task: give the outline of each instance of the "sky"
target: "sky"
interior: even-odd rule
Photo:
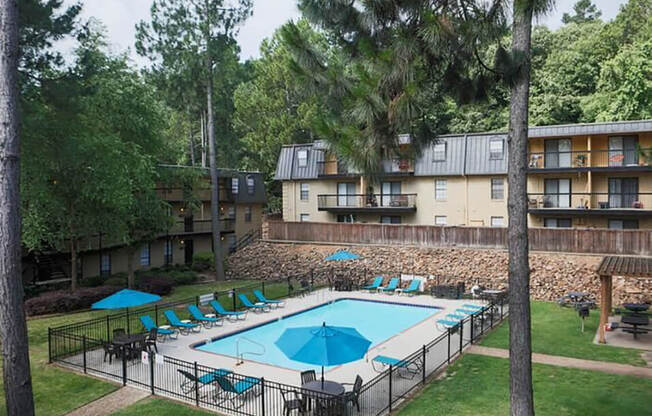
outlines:
[[[106,27],[109,42],[114,52],[122,52],[129,49],[131,58],[138,65],[144,65],[148,62],[137,55],[134,48],[135,30],[135,24],[142,20],[149,20],[149,10],[153,0],[81,0],[83,4],[81,18],[85,20],[91,17],[99,19]],[[296,6],[297,0],[254,0],[253,16],[246,21],[239,33],[238,40],[241,50],[241,60],[257,58],[259,54],[259,47],[263,39],[271,36],[277,28],[289,20],[298,18],[300,14]],[[536,23],[555,29],[561,26],[561,18],[564,12],[571,12],[576,0],[557,0],[555,9]],[[611,20],[617,13],[620,6],[627,0],[592,0],[602,12],[602,19]],[[72,41],[62,41],[58,47],[65,52],[69,52],[73,45]],[[65,0],[64,4],[73,4],[78,0]]]

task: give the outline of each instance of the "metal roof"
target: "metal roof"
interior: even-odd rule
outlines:
[[[323,161],[324,154],[323,147],[316,149],[312,142],[307,144],[291,145],[283,146],[280,152],[274,179],[279,180],[310,179],[316,179],[318,176],[319,162]],[[307,162],[306,166],[299,166],[299,159],[297,155],[301,151],[307,151]]]
[[[605,256],[597,269],[597,274],[604,276],[614,276],[612,275],[627,277],[652,277],[652,257],[647,257]]]

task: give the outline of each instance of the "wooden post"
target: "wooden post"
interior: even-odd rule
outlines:
[[[600,289],[601,297],[600,304],[601,308],[599,328],[599,343],[606,343],[605,336],[605,325],[607,324],[609,311],[608,307],[610,302],[606,299],[612,294],[608,290],[612,277],[605,275],[600,275],[601,287],[601,291]]]
[[[612,304],[613,298],[612,300],[613,295],[612,291],[613,287],[613,277],[609,276],[607,287],[607,294],[606,303],[607,307],[608,315],[611,314],[612,310]]]

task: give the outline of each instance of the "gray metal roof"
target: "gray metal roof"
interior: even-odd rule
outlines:
[[[312,143],[299,145],[291,145],[282,147],[277,164],[277,167],[274,179],[279,180],[310,179],[316,179],[318,175],[319,162],[323,161],[324,153],[322,150],[316,150]],[[305,167],[299,166],[298,153],[303,150],[307,151],[307,163]]]
[[[652,131],[652,120],[640,120],[638,121],[623,121],[579,124],[561,125],[529,127],[529,138],[568,136],[583,135],[618,134],[628,134]]]
[[[507,138],[505,134],[486,134],[488,135],[467,136],[466,163],[465,174],[470,175],[507,174]],[[503,142],[503,158],[495,159],[490,158],[489,145],[492,140],[498,140]]]
[[[455,175],[464,175],[465,136],[450,136],[452,137],[441,138],[437,143],[444,143],[446,147],[446,158],[442,161],[435,161],[434,157],[435,143],[433,143],[423,149],[421,155],[416,159],[414,176],[432,176]]]

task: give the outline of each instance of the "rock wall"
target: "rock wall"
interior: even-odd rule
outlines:
[[[346,246],[275,243],[258,241],[229,257],[227,274],[232,278],[276,280],[289,277],[297,278],[313,276],[316,281],[325,281],[330,277],[341,275],[349,277],[356,281],[368,281],[376,275],[391,276],[402,273],[432,276],[428,284],[448,284],[464,281],[468,289],[476,284],[490,288],[507,288],[508,256],[506,251],[498,250],[365,246]],[[544,253],[530,253],[531,277],[531,295],[533,299],[553,301],[570,291],[585,291],[594,294],[599,301],[600,282],[595,270],[601,260],[602,256],[572,255]],[[614,277],[613,302],[615,306],[627,301],[652,301],[652,279],[626,279]],[[361,256],[359,260],[340,262],[324,261],[325,257],[340,249],[347,249]]]

